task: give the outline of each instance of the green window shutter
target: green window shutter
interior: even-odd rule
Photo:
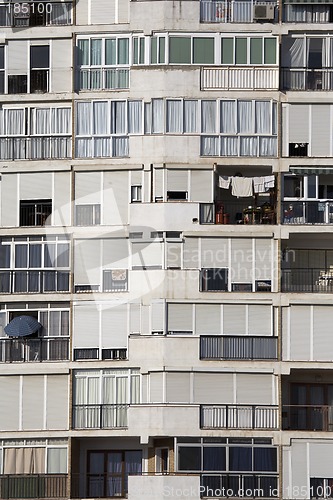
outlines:
[[[191,63],[191,37],[170,37],[169,42],[169,62],[172,63],[178,64]]]
[[[236,55],[235,59],[236,64],[246,64],[247,62],[247,39],[245,38],[236,38],[235,41],[235,49]]]
[[[120,38],[118,41],[118,64],[128,64],[129,62],[129,39],[127,38]]]
[[[253,64],[262,64],[263,60],[262,47],[262,38],[251,38],[250,41],[250,63]]]
[[[165,63],[165,37],[160,37],[159,40],[159,63]]]
[[[111,39],[107,39],[105,43],[105,61],[107,65],[113,65],[117,64],[116,55],[116,40],[117,39],[113,38]]]
[[[157,62],[157,37],[153,36],[152,38],[151,36],[151,64],[156,64]]]
[[[221,40],[221,63],[224,64],[233,64],[234,41],[232,38],[231,38],[226,38]]]
[[[264,41],[264,64],[276,64],[276,38],[265,38]]]
[[[198,64],[214,64],[214,38],[194,38],[193,43],[193,63]]]

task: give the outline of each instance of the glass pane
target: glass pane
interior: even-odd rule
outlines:
[[[152,37],[151,40],[151,64],[156,64],[157,62],[157,37]]]
[[[165,39],[164,37],[160,37],[159,40],[159,63],[165,63]]]
[[[10,266],[10,252],[11,248],[10,245],[5,245],[1,244],[0,247],[0,268],[9,268]]]
[[[236,38],[235,43],[236,52],[235,59],[236,64],[246,64],[247,62],[247,39],[245,38]]]
[[[172,37],[172,35],[169,39],[169,62],[178,64],[187,63],[191,63],[191,37]]]
[[[178,448],[178,464],[179,470],[197,471],[201,471],[201,447],[182,447],[184,446]]]
[[[135,37],[133,40],[133,62],[134,64],[138,64],[138,38]]]
[[[229,471],[252,471],[252,448],[242,446],[244,447],[230,447],[229,452]]]
[[[264,64],[276,64],[276,38],[265,38],[264,41]]]
[[[94,39],[92,40],[91,41],[91,57],[90,64],[93,65],[101,65],[102,61],[101,60],[102,44],[102,40],[100,39]]]
[[[139,62],[140,64],[144,64],[145,58],[145,40],[144,38],[140,38],[140,42],[139,49],[140,53],[139,54]]]
[[[126,38],[120,38],[118,41],[118,64],[128,64],[129,62],[129,40]]]
[[[309,175],[308,178],[308,198],[317,198],[317,191],[316,187],[317,183],[317,176],[315,175]]]
[[[116,39],[107,39],[105,42],[105,63],[108,65],[113,65],[117,64],[116,55]]]
[[[78,40],[79,61],[79,64],[82,65],[89,65],[89,40]]]
[[[102,452],[91,452],[89,455],[89,473],[99,474],[103,474],[104,472],[104,453]]]
[[[260,38],[251,38],[250,41],[250,63],[253,64],[262,64],[262,39]]]
[[[260,472],[262,471],[277,472],[277,448],[254,448],[254,470]]]
[[[193,63],[202,64],[214,64],[214,38],[194,38],[193,43]]]
[[[28,255],[28,246],[24,244],[19,244],[15,246],[15,268],[26,268],[28,267],[28,263],[27,259]]]
[[[0,46],[0,69],[4,69],[4,46]]]
[[[232,38],[225,38],[227,39],[222,39],[221,44],[222,44],[221,49],[221,63],[224,64],[233,64],[233,47],[234,43]]]
[[[220,447],[214,446],[216,447],[203,447],[203,471],[224,471],[226,468],[226,447]]]
[[[31,57],[30,66],[32,68],[49,68],[49,46],[47,45],[45,46],[32,46],[30,50],[32,51],[30,53]]]

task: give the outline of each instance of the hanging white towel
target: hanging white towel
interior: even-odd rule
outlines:
[[[221,176],[220,174],[219,179],[219,187],[223,189],[229,189],[231,180],[231,177],[225,176]]]
[[[232,177],[232,194],[233,196],[242,197],[249,197],[253,195],[253,179],[249,177],[250,178],[238,177]]]
[[[266,192],[265,185],[265,177],[254,177],[253,180],[254,193],[262,193]]]
[[[265,181],[264,180],[265,185],[265,189],[267,192],[270,188],[274,188],[275,184],[275,176],[273,175],[269,176],[264,177]]]

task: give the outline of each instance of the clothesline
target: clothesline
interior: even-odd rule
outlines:
[[[219,175],[219,187],[223,189],[229,189],[231,185],[231,195],[238,197],[249,197],[254,194],[270,192],[268,191],[275,186],[275,175],[256,177],[224,176]]]

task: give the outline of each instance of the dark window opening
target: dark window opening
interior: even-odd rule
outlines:
[[[271,280],[256,280],[255,285],[255,291],[258,292],[271,292]]]
[[[30,92],[48,92],[49,67],[49,46],[44,46],[32,46],[30,49]]]
[[[8,75],[8,94],[25,93],[27,93],[27,75]]]
[[[187,199],[188,194],[187,191],[168,191],[167,194],[167,200],[170,201],[186,201]]]
[[[90,360],[88,359],[94,360],[98,359],[98,349],[96,348],[87,349],[89,348],[85,349],[74,349],[74,361],[81,360]]]
[[[307,157],[308,155],[308,143],[289,143],[289,157]]]
[[[232,283],[232,291],[239,292],[252,292],[252,284],[250,283]]]
[[[228,269],[211,268],[213,269],[202,269],[200,275],[200,291],[228,291]]]
[[[38,200],[32,201],[20,201],[20,226],[41,226],[50,225],[50,221],[48,219],[52,212],[52,200]]]
[[[102,359],[105,360],[126,360],[127,358],[127,350],[125,349],[102,349]]]

